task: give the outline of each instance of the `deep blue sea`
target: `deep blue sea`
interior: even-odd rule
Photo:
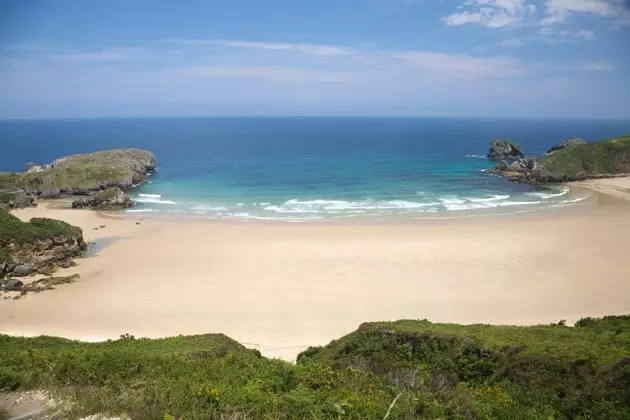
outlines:
[[[523,212],[574,205],[585,198],[562,187],[538,188],[515,184],[483,171],[494,164],[484,158],[491,139],[501,137],[517,140],[531,155],[540,155],[551,145],[576,136],[592,141],[630,133],[630,121],[598,120],[564,120],[444,118],[179,118],[48,120],[0,121],[0,171],[22,171],[27,161],[45,163],[64,155],[108,149],[131,147],[152,150],[157,157],[159,168],[149,183],[132,193],[139,204],[128,212],[145,216],[167,214],[191,217],[280,219],[292,221],[363,217],[367,218],[452,216],[456,217],[490,213]],[[481,157],[466,157],[467,152]]]

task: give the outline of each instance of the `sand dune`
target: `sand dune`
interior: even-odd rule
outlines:
[[[557,322],[562,319],[573,322],[581,317],[630,312],[630,260],[626,257],[630,248],[630,205],[622,201],[601,198],[598,204],[538,215],[482,217],[469,219],[375,222],[323,222],[291,224],[250,221],[222,221],[147,219],[136,225],[136,219],[106,217],[84,210],[59,210],[43,207],[15,212],[22,219],[45,216],[62,219],[82,227],[87,240],[118,238],[93,257],[79,260],[77,267],[65,271],[82,275],[77,283],[15,301],[0,301],[0,332],[24,335],[44,334],[92,340],[114,338],[123,333],[152,337],[220,331],[269,355],[290,359],[307,346],[323,344],[356,328],[361,322],[410,318],[443,322],[521,324]]]

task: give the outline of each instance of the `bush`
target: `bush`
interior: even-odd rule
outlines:
[[[52,239],[61,236],[69,236],[77,239],[82,237],[82,230],[79,228],[58,220],[42,218],[34,218],[29,222],[23,222],[16,217],[4,210],[0,209],[0,246],[5,246],[11,243],[26,244],[41,240]]]

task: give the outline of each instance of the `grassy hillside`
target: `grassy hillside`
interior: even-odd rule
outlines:
[[[567,181],[584,179],[594,177],[630,173],[630,135],[627,135],[602,141],[573,146],[559,150],[538,161],[539,167],[537,177],[542,181]]]
[[[33,338],[0,337],[0,387],[6,390],[47,388],[75,402],[71,415],[97,413],[126,414],[135,419],[208,418],[297,419],[307,418],[390,419],[432,418],[495,419],[630,418],[630,316],[581,320],[575,328],[559,325],[529,327],[467,326],[411,321],[364,324],[355,332],[320,348],[311,348],[299,356],[297,365],[265,358],[221,334],[140,341],[128,336],[112,342],[89,344],[47,337]]]

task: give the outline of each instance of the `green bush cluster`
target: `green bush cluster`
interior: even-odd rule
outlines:
[[[0,209],[0,248],[12,243],[27,244],[41,240],[52,239],[61,236],[69,236],[74,238],[78,238],[82,237],[82,229],[68,224],[62,221],[44,218],[34,218],[27,222],[23,222],[5,210]]]
[[[364,324],[356,331],[323,347],[309,349],[299,355],[297,365],[265,358],[223,335],[207,335],[151,340],[125,335],[119,340],[92,344],[47,337],[31,338],[0,337],[0,389],[46,388],[74,402],[72,416],[98,413],[125,414],[135,419],[163,419],[167,418],[370,419],[450,418],[461,419],[617,419],[630,418],[630,316],[583,319],[574,328],[563,325],[516,327],[480,325],[466,326],[415,321]]]

